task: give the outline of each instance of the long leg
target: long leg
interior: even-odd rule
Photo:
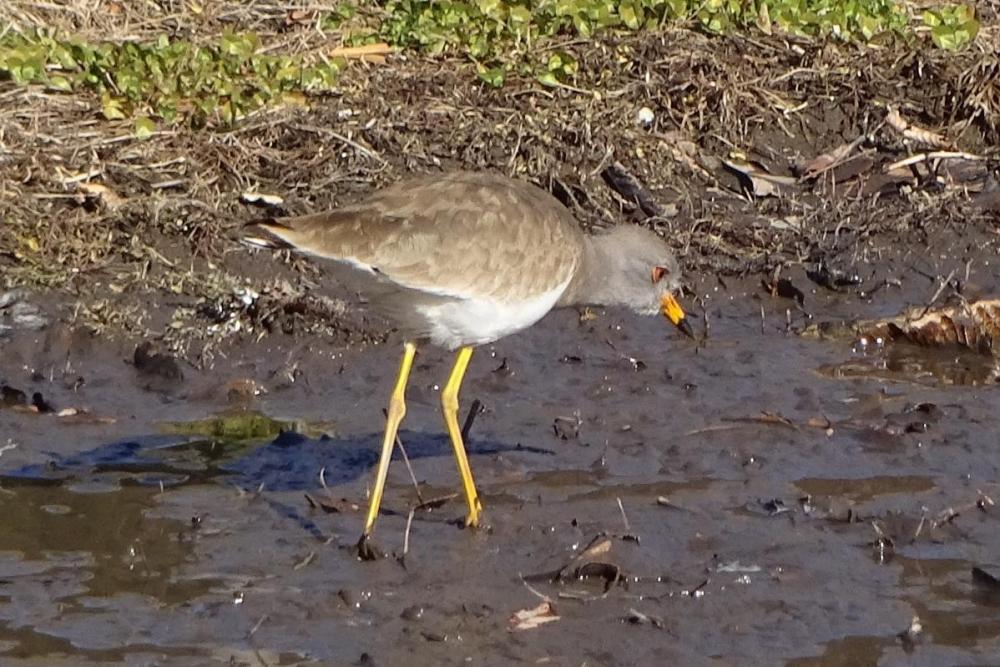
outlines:
[[[416,344],[407,341],[404,346],[404,352],[395,385],[389,401],[384,439],[376,474],[375,484],[372,492],[362,540],[366,538],[372,533],[382,499],[386,478],[398,428],[406,412],[405,401],[405,390],[416,351]]]
[[[451,372],[441,395],[442,409],[445,422],[454,450],[469,510],[466,522],[467,526],[477,526],[482,510],[480,501],[476,490],[457,418],[459,404],[458,399],[459,390],[473,351],[472,347],[467,346],[459,349]]]

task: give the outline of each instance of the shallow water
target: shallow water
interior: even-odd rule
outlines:
[[[609,310],[582,324],[575,312],[557,312],[532,329],[476,352],[463,392],[463,405],[483,401],[468,447],[486,510],[485,529],[458,529],[464,511],[460,497],[414,515],[402,564],[407,515],[418,499],[405,465],[394,461],[375,539],[391,556],[371,564],[353,555],[399,347],[334,352],[319,341],[306,350],[276,339],[234,350],[208,373],[186,369],[185,381],[149,390],[124,359],[130,350],[92,342],[83,353],[56,336],[15,340],[5,345],[0,380],[43,395],[57,407],[78,406],[115,423],[0,410],[0,474],[0,659],[5,665],[202,664],[482,664],[635,665],[658,664],[890,665],[997,664],[1000,660],[1000,589],[973,580],[972,568],[1000,562],[1000,473],[995,386],[957,382],[948,370],[986,361],[941,362],[941,354],[892,347],[861,353],[848,341],[805,341],[786,331],[786,301],[703,282],[711,336],[700,348],[660,322]],[[438,383],[447,375],[448,354],[428,348],[418,356],[402,435],[423,500],[457,492],[457,475],[437,412]],[[250,377],[270,390],[245,406],[273,418],[323,425],[300,435],[240,439],[209,437],[165,427],[237,411],[221,388],[232,379]],[[598,558],[624,577],[606,591],[599,581],[554,581],[550,578],[601,533],[610,536],[610,551]],[[560,618],[533,629],[509,631],[512,614],[536,605],[547,595]],[[807,305],[827,317],[860,317],[858,304],[840,295],[815,294]],[[865,307],[865,318],[903,305],[897,294]],[[292,354],[301,372],[292,383],[283,372]],[[905,636],[916,616],[922,630]],[[793,309],[793,328],[807,322]]]

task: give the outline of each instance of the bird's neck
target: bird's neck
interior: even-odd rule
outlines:
[[[580,263],[573,278],[559,302],[561,306],[587,305],[604,306],[619,305],[621,291],[617,284],[621,277],[615,269],[619,263],[617,255],[611,251],[614,244],[611,235],[604,234],[597,236],[585,235],[583,251],[580,257]]]

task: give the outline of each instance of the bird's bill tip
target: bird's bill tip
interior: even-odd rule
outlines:
[[[685,315],[684,311],[676,299],[672,294],[667,293],[662,296],[661,301],[661,313],[669,320],[685,335],[693,339],[695,338],[693,330]]]

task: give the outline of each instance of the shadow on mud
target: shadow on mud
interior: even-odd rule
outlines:
[[[0,474],[0,483],[5,485],[56,484],[72,481],[124,481],[168,487],[219,481],[247,489],[265,489],[269,491],[298,491],[314,489],[320,485],[319,475],[322,470],[325,483],[332,485],[353,481],[365,475],[378,462],[382,433],[344,439],[324,434],[314,438],[293,430],[282,430],[289,425],[256,413],[249,412],[187,424],[165,424],[171,435],[149,435],[106,444],[67,456],[53,456],[48,463],[25,466]],[[401,431],[400,436],[410,460],[452,456],[452,447],[446,435]],[[552,456],[551,450],[480,440],[473,438],[466,445],[471,456],[518,451]],[[259,437],[269,430],[272,440],[262,442]],[[402,459],[398,446],[392,459]],[[191,432],[208,430],[207,434],[200,436]]]

